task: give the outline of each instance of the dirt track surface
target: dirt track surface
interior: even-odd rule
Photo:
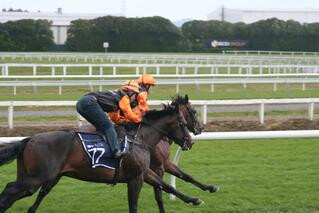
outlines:
[[[214,132],[237,131],[264,131],[287,130],[319,130],[319,119],[312,121],[305,119],[271,119],[262,124],[257,121],[243,120],[218,120],[210,121],[205,127],[205,132]],[[67,129],[77,127],[74,125],[68,124],[60,125],[53,126],[41,125],[37,126],[33,125],[18,126],[11,130],[7,129],[9,128],[0,127],[0,137],[23,136],[30,136],[42,132]]]

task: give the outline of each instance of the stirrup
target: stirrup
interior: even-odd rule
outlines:
[[[119,150],[114,153],[114,158],[120,158],[126,155],[128,153],[123,151],[123,150]]]
[[[129,148],[128,145],[129,147],[127,136],[125,136],[124,145],[124,147],[114,153],[114,157],[116,158],[120,158],[124,156],[128,153]]]

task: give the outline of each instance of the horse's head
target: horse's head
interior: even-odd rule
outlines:
[[[173,105],[179,105],[182,112],[187,123],[187,128],[196,135],[201,134],[203,127],[199,121],[196,115],[196,110],[190,103],[187,95],[184,96],[186,97],[177,96],[177,98],[173,99],[172,104]]]
[[[164,105],[164,109],[159,111],[155,110],[148,111],[144,116],[142,122],[147,125],[151,127],[159,132],[170,140],[175,142],[177,144],[182,147],[182,150],[188,150],[192,148],[193,142],[188,130],[187,122],[181,109],[182,108],[180,104],[171,104],[167,105]]]
[[[170,132],[172,135],[171,139],[173,139],[175,143],[181,146],[182,150],[188,150],[192,148],[193,142],[188,130],[188,123],[185,118],[184,114],[182,110],[182,105],[178,104],[176,105],[171,105],[173,106],[176,113],[172,118],[173,122],[171,131]]]

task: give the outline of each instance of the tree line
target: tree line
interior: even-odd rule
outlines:
[[[210,41],[217,40],[244,40],[249,41],[249,45],[243,49],[260,50],[303,51],[319,51],[319,23],[302,24],[292,20],[285,21],[274,18],[260,21],[250,24],[240,23],[232,23],[214,20],[206,21],[195,20],[184,23],[181,28],[177,27],[167,19],[158,16],[141,18],[131,18],[107,16],[89,20],[85,20],[81,19],[72,21],[68,31],[68,36],[65,44],[68,50],[86,52],[100,52],[104,51],[103,42],[109,42],[110,46],[108,50],[114,52],[182,52],[186,51],[201,52],[207,52],[220,51],[220,48],[214,48],[210,45]],[[19,21],[11,21],[0,24],[0,51],[47,51],[53,46],[53,35],[50,29],[50,22],[45,20],[21,20]],[[238,47],[227,47],[230,49],[238,49]]]
[[[9,21],[4,23],[0,23],[0,51],[46,51],[54,44],[53,39],[53,33],[50,28],[50,23],[46,20],[40,20],[22,19],[24,20],[13,21]]]

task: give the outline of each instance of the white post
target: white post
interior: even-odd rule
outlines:
[[[93,86],[91,81],[89,81],[89,83],[90,91],[93,92]]]
[[[314,118],[314,103],[313,102],[309,104],[308,109],[308,115],[310,121],[311,119],[311,122]]]
[[[262,125],[264,122],[264,103],[260,103],[259,108],[259,120]]]
[[[89,74],[91,77],[92,73],[92,67],[93,66],[89,65]]]
[[[179,93],[179,84],[176,84],[176,93]]]
[[[9,68],[7,64],[4,68],[4,75],[7,76],[9,75]]]
[[[35,76],[37,72],[36,66],[33,66],[33,76]]]
[[[146,74],[146,68],[147,67],[143,66],[143,74]]]
[[[62,86],[59,86],[59,95],[62,95]]]
[[[113,75],[116,75],[116,68],[117,67],[113,66]]]
[[[55,67],[52,67],[51,70],[51,75],[54,76],[55,74]]]
[[[207,105],[206,104],[202,106],[202,111],[201,115],[203,124],[207,124]]]
[[[211,92],[214,92],[214,84],[211,84]]]
[[[180,146],[176,152],[173,162],[176,165],[178,165],[178,162],[182,152],[181,148]],[[171,176],[171,186],[175,188],[176,188],[176,177],[172,175]],[[175,200],[176,197],[174,196],[176,195],[170,194],[170,200]]]
[[[66,75],[67,72],[66,67],[64,64],[63,69],[63,75]]]
[[[306,83],[304,81],[302,84],[302,91],[305,91],[306,89]]]
[[[9,107],[8,108],[8,125],[9,129],[13,129],[13,102],[11,102]]]

